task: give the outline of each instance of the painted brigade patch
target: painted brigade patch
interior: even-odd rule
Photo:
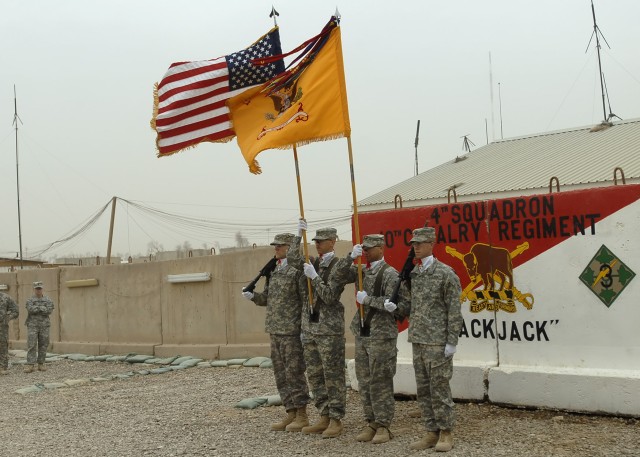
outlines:
[[[470,278],[470,282],[462,292],[460,299],[462,303],[466,300],[470,300],[470,311],[476,313],[484,310],[493,311],[503,310],[510,313],[516,312],[515,302],[519,302],[528,310],[532,309],[534,301],[532,294],[528,293],[523,294],[515,286],[513,275],[512,259],[529,248],[529,242],[524,242],[516,247],[514,251],[510,252],[505,248],[493,246],[483,243],[475,243],[466,254],[461,253],[451,246],[446,246],[445,251],[462,262]],[[483,289],[474,290],[479,284],[483,284]]]
[[[607,307],[610,307],[616,299],[635,276],[635,273],[617,257],[603,244],[596,254],[582,273],[579,278]]]

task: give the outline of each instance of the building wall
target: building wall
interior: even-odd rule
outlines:
[[[209,359],[264,355],[269,356],[269,336],[264,331],[265,310],[242,297],[241,288],[250,282],[273,255],[273,247],[258,247],[254,249],[233,251],[222,255],[196,256],[189,258],[155,262],[90,266],[71,266],[0,273],[0,283],[9,285],[8,293],[19,304],[20,318],[10,324],[10,345],[14,348],[26,348],[26,330],[24,323],[27,316],[25,305],[27,298],[33,294],[32,281],[43,281],[46,294],[54,301],[55,308],[51,318],[51,350],[58,353],[115,354],[134,352],[162,356],[179,354],[205,357]],[[167,275],[190,273],[209,272],[212,280],[205,282],[171,284],[167,280]],[[349,323],[355,311],[354,289],[351,284],[346,289],[342,300],[345,306],[345,320]],[[347,255],[352,245],[349,241],[336,242],[336,253],[340,256]],[[69,287],[74,281],[97,279],[97,286]],[[353,337],[347,334],[347,351],[350,357],[353,353]],[[256,290],[262,290],[265,282],[261,278]],[[315,255],[315,248],[310,246],[310,255]]]

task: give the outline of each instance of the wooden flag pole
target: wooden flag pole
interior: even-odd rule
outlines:
[[[294,144],[293,148],[297,185],[300,213],[300,218],[305,220],[304,212],[304,208],[302,196],[301,183],[299,170],[299,166],[296,146]],[[306,230],[302,230],[303,247],[305,258],[306,263],[309,263],[309,256],[307,242],[307,237]],[[311,279],[307,277],[307,281],[309,296],[310,312],[312,315],[314,310],[313,307],[313,294],[311,282]]]
[[[351,138],[347,135],[349,161],[351,180],[353,204],[354,224],[355,237],[356,243],[360,243],[360,236],[358,216],[357,205],[357,201],[355,183]],[[358,259],[358,265],[357,269],[358,273],[358,290],[363,290],[363,283],[362,262],[361,255]],[[364,305],[359,306],[361,332],[364,328]]]

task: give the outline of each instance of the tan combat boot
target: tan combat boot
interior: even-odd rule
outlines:
[[[286,431],[295,432],[299,432],[305,427],[309,425],[309,422],[307,414],[306,405],[305,406],[297,409],[296,414],[294,421],[286,426]]]
[[[415,409],[408,412],[408,416],[411,418],[421,418],[422,416],[422,411],[419,409]]]
[[[287,416],[277,423],[273,423],[270,428],[273,431],[284,431],[289,424],[295,419],[296,415],[296,411],[292,409],[292,410],[287,411]]]
[[[319,420],[315,424],[303,427],[302,429],[302,433],[307,434],[318,434],[322,433],[326,430],[330,423],[329,416],[321,416]]]
[[[439,437],[439,432],[429,431],[423,438],[415,442],[410,445],[410,449],[415,450],[422,450],[434,447],[438,443]]]
[[[339,436],[343,430],[343,426],[340,419],[335,419],[331,418],[329,425],[323,433],[322,431],[322,438],[333,438]]]
[[[374,444],[378,444],[385,443],[389,441],[394,437],[387,427],[380,426],[377,430],[375,435],[372,440],[373,445]]]
[[[359,442],[367,442],[371,441],[376,434],[377,428],[378,428],[378,424],[374,422],[371,422],[357,435],[356,440]]]
[[[47,369],[45,365],[46,364],[38,364],[38,370],[41,371],[47,371]]]
[[[452,432],[449,430],[442,430],[438,441],[434,449],[439,452],[445,452],[450,451],[453,447],[453,441]]]
[[[24,372],[26,373],[30,373],[34,371],[33,365],[29,364],[24,366]]]
[[[2,369],[1,371],[0,369],[0,375],[8,375],[9,373],[10,372],[6,369]]]

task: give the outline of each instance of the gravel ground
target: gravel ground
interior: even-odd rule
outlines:
[[[277,394],[271,369],[249,368],[192,368],[175,372],[99,382],[21,395],[16,390],[30,385],[127,372],[133,368],[128,363],[96,362],[75,362],[64,360],[48,364],[48,372],[23,373],[21,365],[13,365],[8,376],[0,377],[0,444],[0,456],[286,456],[303,455],[326,456],[364,456],[435,455],[434,450],[412,451],[407,447],[424,433],[420,419],[410,418],[407,413],[417,407],[415,401],[399,399],[396,403],[396,419],[392,427],[395,438],[387,444],[356,443],[355,437],[363,425],[358,393],[348,389],[344,434],[334,440],[294,433],[269,431],[269,424],[281,419],[283,407],[260,407],[250,411],[233,407],[241,399]],[[532,411],[504,408],[491,405],[457,402],[458,425],[454,435],[454,449],[447,454],[438,455],[479,457],[488,456],[640,456],[640,423],[636,419],[579,415],[550,411]],[[318,418],[314,410],[310,409],[311,420]]]

